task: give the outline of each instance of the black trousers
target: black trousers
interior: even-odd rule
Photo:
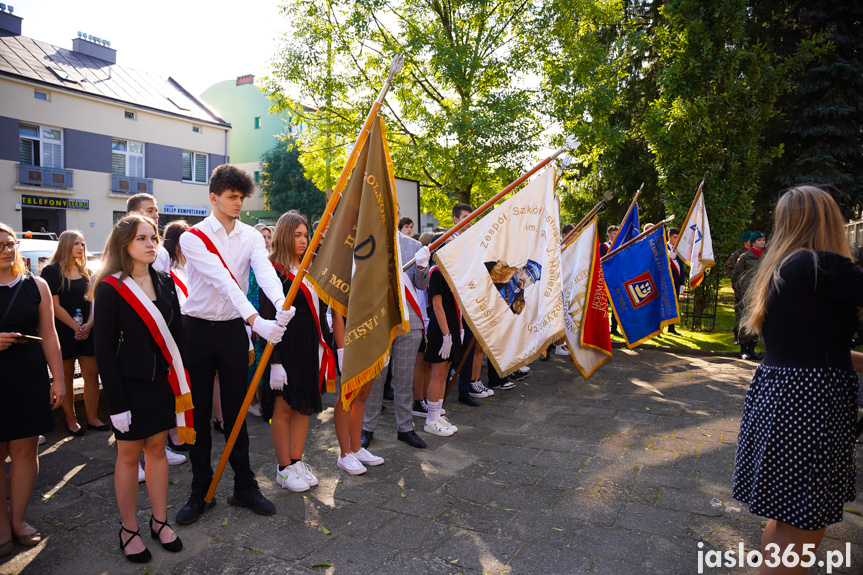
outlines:
[[[458,387],[460,396],[467,396],[471,390],[470,385],[472,378],[473,353],[477,352],[475,347],[470,357],[465,362],[459,375]],[[488,361],[487,367],[489,386],[497,386],[501,384],[503,380],[490,361]],[[463,350],[468,350],[471,342],[475,337],[471,330],[465,325],[465,338],[462,347]],[[479,346],[479,341],[476,345]]]
[[[225,438],[229,435],[238,416],[245,418],[245,413],[239,414],[247,390],[248,370],[248,339],[242,318],[222,322],[203,320],[187,316],[184,362],[189,375],[194,408],[193,414],[196,437],[195,445],[189,445],[189,455],[193,471],[192,490],[207,490],[214,474],[211,464],[212,439],[210,421],[213,403],[214,379],[217,372],[219,376]],[[249,436],[244,422],[228,461],[234,472],[234,492],[238,493],[257,486],[249,457]]]

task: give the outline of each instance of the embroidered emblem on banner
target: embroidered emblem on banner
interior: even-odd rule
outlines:
[[[647,271],[624,283],[625,289],[632,304],[633,308],[637,308],[653,300],[659,295],[650,272]]]

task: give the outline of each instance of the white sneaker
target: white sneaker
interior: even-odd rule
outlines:
[[[433,422],[426,421],[424,428],[425,432],[444,437],[452,436],[454,432],[451,427],[446,425],[443,420],[443,416]]]
[[[144,482],[145,480],[145,472],[143,467],[139,462],[138,473],[138,482]]]
[[[570,355],[568,348],[566,344],[562,344],[564,345],[560,345],[556,346],[555,354],[557,355],[568,356]]]
[[[187,459],[185,455],[179,454],[174,452],[171,448],[166,446],[165,450],[166,452],[166,456],[169,466],[178,465],[184,463]]]
[[[42,445],[46,443],[47,440],[45,436],[41,435],[39,435],[38,438],[38,445]]]
[[[447,418],[442,415],[441,415],[439,419],[439,421],[441,421],[454,432],[458,432],[458,427],[450,422]]]
[[[487,387],[480,381],[478,380],[477,382],[483,389],[487,394],[489,397],[494,395],[495,394],[494,390]]]
[[[525,374],[530,372],[530,367],[526,366],[524,366],[520,368],[519,367],[518,371]]]
[[[261,409],[260,404],[255,404],[257,405],[250,405],[247,412],[258,417],[262,416],[261,415]]]
[[[376,456],[372,454],[367,450],[365,448],[361,448],[358,452],[353,453],[353,456],[361,463],[368,466],[375,466],[380,465],[384,463],[384,459],[382,457]]]
[[[300,461],[295,464],[299,476],[307,482],[309,486],[316,486],[319,482],[317,477],[312,474],[310,466],[303,462],[304,461]]]
[[[489,390],[483,385],[481,381],[474,381],[469,384],[469,396],[475,398],[485,398],[490,395]]]
[[[352,475],[357,475],[365,473],[367,469],[351,452],[342,457],[340,456],[337,461],[337,466]]]
[[[498,387],[503,390],[508,390],[513,388],[516,386],[515,382],[508,380],[507,380],[499,386]]]
[[[287,466],[284,470],[279,471],[279,467],[277,464],[277,483],[282,487],[295,492],[301,492],[309,490],[310,486],[299,474],[295,464]]]

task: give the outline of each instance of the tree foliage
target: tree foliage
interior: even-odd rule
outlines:
[[[538,146],[542,126],[536,108],[537,92],[524,87],[529,45],[521,41],[521,22],[528,17],[531,3],[526,0],[463,0],[457,3],[440,0],[285,0],[281,11],[291,25],[266,86],[276,111],[290,110],[297,119],[313,127],[304,134],[300,159],[315,183],[323,189],[333,186],[346,159],[347,151],[385,79],[391,59],[400,53],[406,55],[406,63],[389,92],[384,110],[392,154],[398,175],[422,182],[421,207],[445,222],[454,201],[480,202],[520,175]],[[295,102],[310,104],[305,109]]]
[[[300,212],[311,222],[320,218],[325,208],[326,201],[325,194],[316,187],[305,175],[305,171],[299,160],[300,152],[297,144],[291,137],[280,141],[270,150],[262,156],[261,186],[268,209],[283,213],[292,209]]]

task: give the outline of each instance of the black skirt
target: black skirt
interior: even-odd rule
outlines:
[[[857,409],[855,403],[859,388],[856,372],[834,368],[796,368],[759,365],[745,400],[738,439],[732,494],[734,498],[748,504],[751,513],[780,521],[805,530],[818,530],[830,524],[841,521],[844,503],[856,498],[856,454],[854,448],[854,431]]]
[[[122,433],[114,429],[116,439],[130,441],[141,440],[171,429],[176,426],[175,405],[175,396],[166,376],[157,376],[153,382],[141,379],[123,379],[122,384],[132,416],[131,424],[128,432]]]

